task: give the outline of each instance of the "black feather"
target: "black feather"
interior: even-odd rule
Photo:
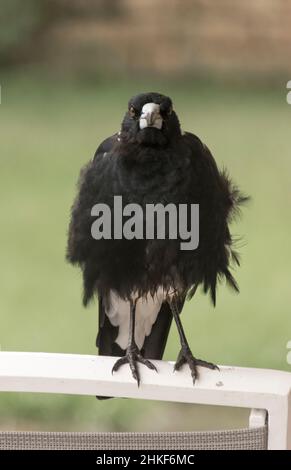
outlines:
[[[217,283],[224,280],[237,292],[238,286],[231,272],[232,265],[239,265],[239,257],[229,230],[229,223],[239,214],[241,205],[248,200],[231,181],[226,171],[219,171],[211,153],[198,137],[190,133],[182,134],[178,118],[172,107],[171,99],[155,93],[139,95],[128,102],[131,112],[126,113],[120,133],[105,140],[98,148],[92,161],[87,164],[81,172],[78,189],[78,194],[72,209],[67,252],[67,258],[71,263],[79,265],[83,273],[85,306],[97,293],[101,299],[101,321],[98,342],[100,354],[120,355],[121,351],[114,342],[117,332],[103,313],[103,305],[113,289],[122,299],[130,299],[132,292],[138,292],[140,296],[156,292],[160,286],[167,292],[175,288],[182,299],[193,296],[198,285],[202,285],[205,293],[209,292],[215,306]],[[149,203],[199,204],[199,225],[200,237],[198,249],[191,251],[181,251],[180,240],[145,240],[125,240],[94,240],[91,235],[91,226],[94,220],[90,212],[96,203],[105,203],[112,208],[114,195],[122,196],[124,204],[137,203],[143,208]],[[150,336],[146,338],[144,349],[146,357],[162,357],[163,352],[171,321],[171,316],[167,304],[163,304],[161,312]],[[149,101],[160,104],[163,120],[163,130],[153,128],[139,129],[138,119],[142,106]]]

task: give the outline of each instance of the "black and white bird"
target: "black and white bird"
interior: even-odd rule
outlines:
[[[197,366],[215,369],[215,365],[197,358],[192,354],[181,323],[180,314],[186,298],[191,298],[200,284],[205,293],[209,292],[215,306],[217,282],[224,279],[237,292],[238,287],[230,271],[231,265],[239,265],[239,258],[233,247],[233,243],[228,224],[246,199],[232,183],[225,171],[219,171],[212,155],[206,145],[194,134],[182,131],[170,98],[158,93],[142,93],[130,100],[119,132],[104,140],[98,148],[93,159],[81,171],[78,193],[72,209],[68,240],[67,259],[72,263],[80,266],[83,274],[84,290],[83,302],[85,307],[95,294],[99,297],[99,330],[96,343],[99,349],[99,355],[120,356],[113,368],[113,373],[128,362],[134,378],[140,383],[138,361],[151,369],[157,369],[149,359],[162,359],[173,317],[180,335],[181,347],[174,370],[179,370],[183,364],[188,364],[194,381],[198,374]],[[123,204],[137,204],[143,209],[149,204],[199,205],[199,244],[195,250],[181,250],[181,237],[150,238],[140,237],[129,239],[123,236],[116,238],[104,237],[96,240],[92,235],[92,208],[97,204],[105,204],[114,211],[114,196],[122,196]]]

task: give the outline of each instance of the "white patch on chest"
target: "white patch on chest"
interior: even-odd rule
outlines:
[[[146,336],[150,335],[152,327],[156,320],[162,304],[165,299],[165,294],[163,290],[159,289],[154,297],[150,294],[137,300],[135,320],[135,341],[139,349],[142,348]],[[115,341],[124,351],[128,346],[129,334],[130,308],[130,302],[122,299],[115,293],[111,291],[109,306],[107,307],[105,312],[113,326],[119,327],[118,335]]]

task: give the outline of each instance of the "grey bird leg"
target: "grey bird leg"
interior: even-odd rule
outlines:
[[[125,356],[117,360],[112,369],[112,373],[116,372],[121,366],[127,363],[129,364],[132,374],[133,378],[137,381],[138,387],[140,383],[140,377],[139,372],[137,366],[137,361],[145,365],[149,368],[153,370],[158,371],[157,370],[154,364],[142,356],[140,351],[136,344],[135,339],[135,321],[136,305],[136,301],[130,300],[130,311],[129,334],[129,340],[128,345]]]
[[[176,323],[180,339],[181,345],[181,349],[174,367],[174,371],[179,370],[186,363],[188,364],[191,371],[191,375],[193,380],[193,384],[195,384],[195,381],[198,376],[197,366],[205,367],[211,369],[215,369],[219,370],[218,366],[214,364],[194,357],[189,346],[180,318],[180,315],[177,306],[176,300],[172,299],[169,303],[172,313]]]

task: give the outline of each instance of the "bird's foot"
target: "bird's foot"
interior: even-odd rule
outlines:
[[[218,366],[214,364],[194,357],[189,347],[187,346],[182,346],[176,362],[174,367],[174,371],[178,371],[186,362],[188,364],[190,369],[192,378],[193,380],[193,384],[195,384],[195,381],[198,376],[197,366],[200,366],[208,368],[214,370],[219,370]]]
[[[140,383],[140,377],[137,365],[137,362],[141,363],[147,366],[149,369],[157,371],[157,370],[154,364],[142,356],[141,353],[136,344],[133,344],[128,347],[126,351],[126,355],[123,357],[117,360],[112,369],[112,374],[118,370],[121,366],[128,363],[130,367],[132,374],[133,378],[137,381],[138,387]]]

